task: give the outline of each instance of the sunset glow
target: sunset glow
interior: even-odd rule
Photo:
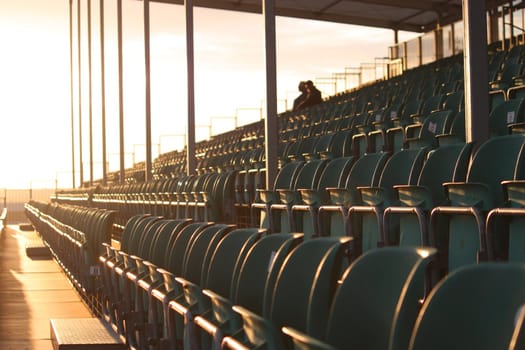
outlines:
[[[0,188],[54,187],[56,180],[59,187],[71,187],[71,128],[69,30],[69,2],[65,0],[2,0],[0,4],[0,42],[3,52],[0,56],[0,111],[3,123],[0,147],[4,153],[4,163],[9,164],[12,172],[3,171],[0,177]],[[203,139],[234,127],[236,115],[238,126],[255,121],[261,116],[265,90],[263,18],[258,15],[195,8],[195,58],[197,139]],[[328,76],[334,72],[386,55],[388,47],[393,41],[393,32],[385,30],[293,19],[277,18],[278,86],[279,112],[297,95],[296,87],[299,80]],[[184,16],[182,6],[151,3],[151,38],[152,128],[153,156],[181,146],[186,122],[186,70]],[[126,167],[144,159],[144,55],[142,2],[124,0],[124,95]],[[118,101],[116,33],[116,2],[105,2],[105,44],[107,143],[110,172],[118,169]],[[92,97],[94,178],[102,178],[101,132],[100,45],[99,1],[92,1]],[[88,89],[87,0],[80,0],[82,8],[82,67],[81,74],[82,84],[83,154],[84,174],[89,173],[89,100]],[[76,0],[74,4],[73,72],[74,84],[73,97],[77,169],[80,163],[78,156],[78,63],[76,23]],[[333,93],[331,86],[318,86],[327,96]]]

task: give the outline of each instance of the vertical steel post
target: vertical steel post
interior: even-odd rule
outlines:
[[[94,178],[93,169],[93,120],[92,105],[93,101],[92,94],[92,49],[91,26],[91,0],[87,0],[87,26],[88,48],[88,91],[89,103],[88,107],[89,119],[89,165],[90,171],[89,182],[89,186],[92,186]]]
[[[487,82],[488,78],[487,43],[487,28],[485,7],[484,3],[476,0],[463,0],[464,38],[465,38],[464,57],[465,107],[465,114],[466,142],[476,141],[478,145],[488,139],[489,135],[488,124],[489,109],[488,106],[488,86]]]
[[[78,0],[77,7],[77,33],[78,37],[77,41],[78,49],[78,105],[79,111],[78,115],[79,125],[79,155],[80,177],[80,187],[82,187],[84,182],[83,165],[83,156],[82,149],[83,151],[82,128],[82,62],[81,55],[82,57],[81,42],[81,0]]]
[[[107,158],[106,135],[106,108],[105,104],[106,102],[105,81],[105,53],[104,10],[104,0],[100,0],[99,4],[100,10],[100,47],[101,69],[101,119],[102,129],[101,127],[102,137],[102,184],[106,186],[107,180]]]
[[[275,0],[263,0],[263,10],[265,25],[266,86],[266,108],[265,131],[266,172],[266,184],[267,188],[272,188],[277,175],[278,165],[278,140],[277,117],[277,100],[276,55],[276,40],[275,17]]]
[[[71,125],[71,155],[72,177],[72,188],[76,188],[75,167],[75,140],[74,117],[74,97],[73,99],[74,91],[74,80],[73,76],[74,72],[73,64],[74,66],[73,57],[73,0],[69,0],[69,20],[70,42],[70,103]]]
[[[187,149],[187,166],[186,171],[189,176],[195,172],[196,164],[196,159],[195,154],[196,150],[195,143],[195,91],[194,68],[194,27],[193,4],[193,0],[186,0],[185,3],[186,27],[186,39],[187,61],[187,74],[188,112]]]
[[[120,184],[124,184],[125,180],[125,163],[124,158],[125,154],[124,135],[124,115],[123,86],[123,49],[122,26],[122,0],[117,0],[117,33],[118,55],[118,78],[119,122],[119,180]]]
[[[146,133],[145,138],[146,155],[145,166],[145,181],[150,181],[152,178],[152,161],[151,128],[151,88],[150,65],[150,4],[149,0],[143,0],[144,4],[144,38],[145,60],[145,129]]]

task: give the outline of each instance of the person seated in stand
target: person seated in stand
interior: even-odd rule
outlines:
[[[294,111],[298,110],[299,105],[306,99],[307,95],[306,83],[305,81],[301,81],[298,86],[298,89],[301,93],[294,101],[292,110]]]
[[[311,80],[306,81],[306,87],[307,93],[306,98],[301,102],[297,108],[298,109],[300,109],[316,105],[323,102],[322,98],[321,93],[315,86]]]

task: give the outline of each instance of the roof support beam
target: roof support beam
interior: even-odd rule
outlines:
[[[334,1],[325,6],[318,11],[319,13],[323,13],[324,12],[330,8],[338,4],[344,0],[334,0]]]
[[[266,107],[265,130],[266,173],[266,186],[269,190],[273,185],[277,176],[278,142],[277,115],[277,94],[276,59],[276,46],[275,11],[275,0],[263,0],[263,10],[265,26],[266,84]]]
[[[413,24],[389,21],[379,18],[362,17],[354,15],[344,15],[344,14],[314,11],[302,10],[298,8],[293,8],[275,7],[274,13],[277,16],[325,21],[346,24],[360,25],[374,27],[396,29],[408,31],[421,32],[421,27]],[[245,2],[222,0],[194,0],[194,6],[196,7],[253,13],[261,13],[261,6],[256,2]],[[185,0],[155,0],[155,2],[168,3],[182,5]]]
[[[368,4],[373,5],[381,5],[394,7],[399,8],[403,8],[410,9],[436,12],[440,12],[461,13],[461,7],[457,5],[449,3],[438,3],[429,1],[411,0],[396,1],[388,0],[351,0],[354,2],[359,2]]]
[[[478,145],[489,138],[488,123],[488,117],[489,113],[488,104],[488,75],[487,50],[486,13],[484,3],[477,0],[463,0],[464,36],[464,47],[465,115],[466,141],[469,142],[476,141]]]

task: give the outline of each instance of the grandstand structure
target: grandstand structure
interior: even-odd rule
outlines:
[[[523,30],[516,32],[515,13],[523,17],[523,1],[427,0],[357,1],[335,0],[193,0],[165,0],[186,9],[188,54],[188,137],[186,149],[151,157],[151,137],[145,162],[106,176],[93,184],[87,180],[79,188],[58,190],[49,203],[33,201],[26,204],[26,214],[88,304],[133,349],[350,349],[435,349],[471,348],[482,349],[524,349],[525,261],[524,249],[525,193],[525,50]],[[387,78],[326,98],[323,103],[304,109],[276,114],[275,16],[287,16],[423,32],[416,44],[396,43],[391,47]],[[193,6],[262,13],[266,27],[267,114],[262,121],[243,126],[198,143],[194,141],[193,88]],[[148,0],[144,0],[145,27],[149,27]]]

